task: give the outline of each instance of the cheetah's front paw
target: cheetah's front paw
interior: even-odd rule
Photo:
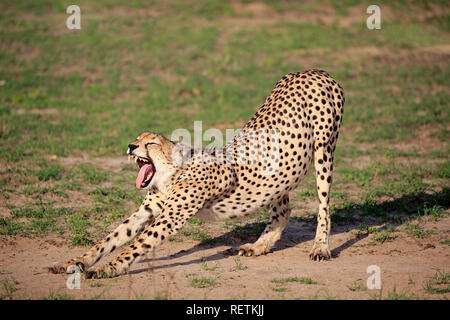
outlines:
[[[85,266],[83,262],[76,260],[70,260],[70,261],[59,263],[57,263],[50,267],[48,267],[48,272],[51,273],[57,274],[62,273],[74,273],[76,269],[75,267],[79,268],[81,272],[85,269]]]
[[[101,267],[88,270],[85,275],[86,279],[92,279],[107,278],[111,278],[117,276],[118,274],[114,268],[109,264],[108,264]]]
[[[311,250],[309,255],[310,259],[315,261],[328,260],[331,258],[331,254],[328,245],[321,243],[314,242],[314,244],[312,250]]]
[[[244,245],[243,245],[239,248],[238,255],[241,256],[256,256],[261,255],[267,253],[268,249],[266,245],[260,244],[249,243]]]

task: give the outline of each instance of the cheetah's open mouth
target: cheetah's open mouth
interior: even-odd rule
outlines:
[[[130,158],[134,158],[135,162],[138,164],[139,168],[139,172],[136,181],[136,187],[139,188],[144,188],[148,186],[154,175],[156,171],[156,170],[153,163],[151,159],[139,157],[138,156],[130,155],[129,159]]]

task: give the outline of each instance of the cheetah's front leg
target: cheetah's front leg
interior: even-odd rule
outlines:
[[[133,243],[111,262],[100,267],[90,269],[86,273],[86,278],[94,278],[113,277],[125,273],[133,263],[145,256],[163,241],[170,236],[175,234],[181,229],[185,222],[200,210],[208,199],[202,189],[196,182],[191,182],[183,181],[175,186],[167,200],[160,216],[137,237]],[[181,192],[184,195],[180,196]]]
[[[70,266],[76,265],[83,271],[100,260],[104,255],[113,251],[135,237],[138,234],[160,214],[166,197],[161,193],[151,193],[149,192],[145,198],[138,211],[134,213],[105,238],[81,256],[62,263],[58,263],[48,269],[53,273],[64,273],[68,272]]]

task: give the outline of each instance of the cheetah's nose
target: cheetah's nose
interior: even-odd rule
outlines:
[[[132,154],[131,153],[134,149],[138,148],[138,146],[134,144],[129,144],[128,147],[128,154]]]

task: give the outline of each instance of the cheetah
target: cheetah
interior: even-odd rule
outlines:
[[[332,181],[334,153],[342,120],[345,99],[342,87],[324,70],[312,69],[301,72],[289,73],[277,82],[271,93],[239,133],[222,148],[188,148],[155,133],[143,132],[128,147],[127,154],[135,160],[139,166],[136,187],[149,190],[139,208],[111,233],[80,257],[50,266],[49,271],[55,273],[66,273],[74,264],[84,271],[87,278],[112,277],[125,273],[133,263],[142,259],[165,240],[177,233],[189,219],[195,215],[212,220],[221,220],[242,217],[267,207],[270,212],[269,222],[256,242],[244,244],[238,248],[238,255],[253,256],[266,254],[279,238],[290,217],[289,194],[303,180],[313,160],[315,171],[319,204],[316,234],[309,256],[312,260],[320,261],[331,258],[329,246],[330,228],[329,194]],[[99,267],[93,267],[103,256],[134,239],[114,260]]]

